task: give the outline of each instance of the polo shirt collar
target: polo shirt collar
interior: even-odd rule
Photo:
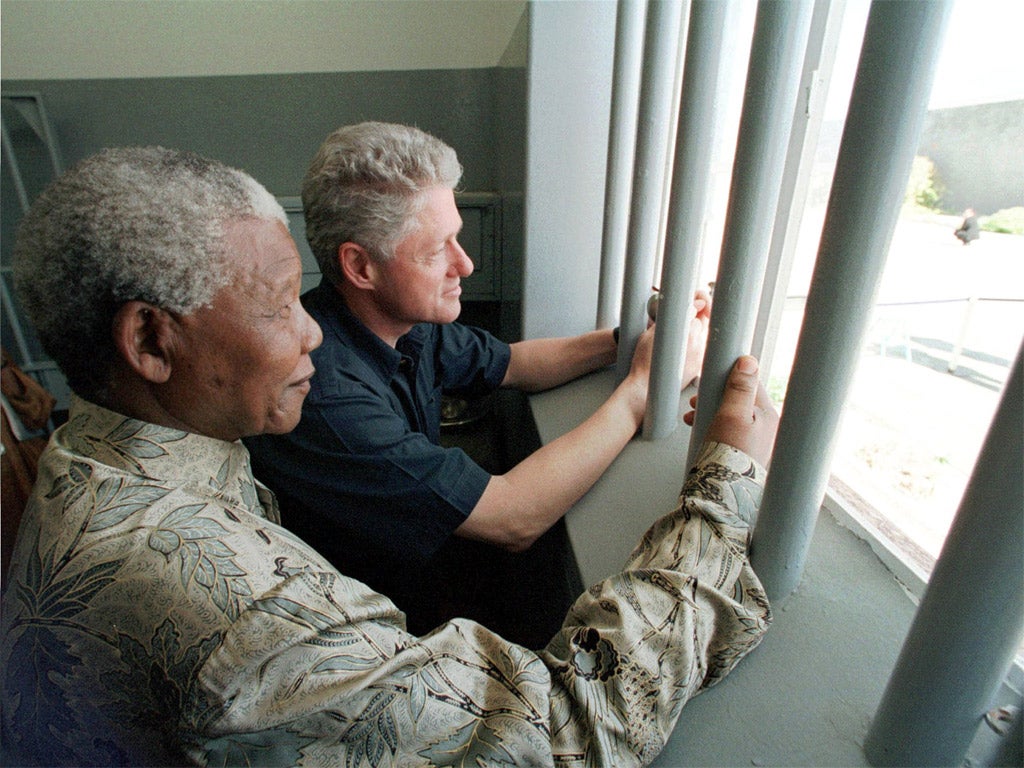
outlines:
[[[320,293],[319,302],[326,308],[325,318],[319,319],[325,332],[332,331],[345,344],[364,352],[366,361],[386,380],[394,378],[404,358],[408,358],[413,367],[417,365],[428,337],[430,325],[426,323],[417,324],[406,334],[398,339],[397,348],[393,348],[374,333],[350,310],[341,294],[324,278],[316,290]]]

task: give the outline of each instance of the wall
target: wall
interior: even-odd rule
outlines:
[[[524,336],[531,337],[578,333],[595,328],[600,259],[615,23],[615,4],[575,0],[531,3],[528,86],[523,318]]]
[[[528,42],[526,4],[518,0],[430,3],[210,2],[112,3],[101,0],[85,3],[7,1],[2,4],[3,94],[34,93],[42,95],[65,166],[110,145],[157,144],[192,150],[247,170],[279,197],[296,197],[306,167],[325,135],[339,125],[371,119],[415,124],[455,146],[464,167],[463,191],[495,193],[511,200],[499,222],[509,234],[503,235],[498,293],[511,293],[493,325],[511,340],[519,334],[518,297],[521,280],[521,207],[525,145],[525,68]],[[33,197],[50,178],[45,158],[21,151],[38,144],[29,126],[5,106],[3,114]],[[6,164],[2,172],[0,251],[7,268],[20,211]],[[3,345],[14,351],[10,326],[3,317]],[[246,33],[244,45],[234,38],[240,29]],[[43,355],[30,338],[34,359]]]
[[[6,79],[70,79],[209,76],[216,75],[490,68],[499,64],[524,11],[526,0],[447,0],[443,2],[380,2],[376,0],[325,2],[318,0],[161,0],[157,2],[124,2],[120,0],[5,0],[0,9],[0,55]]]
[[[957,213],[968,207],[974,207],[980,215],[991,214],[1001,209],[1024,205],[1024,154],[1021,150],[1021,140],[1024,133],[1024,100],[1018,100],[953,108],[932,110],[927,114],[918,154],[929,157],[935,164],[938,181],[944,190],[940,202],[944,210]]]
[[[493,149],[495,69],[465,69],[370,72],[73,80],[3,81],[4,95],[26,91],[41,93],[66,163],[73,162],[110,145],[157,144],[193,150],[249,171],[276,195],[298,195],[303,174],[324,136],[340,125],[369,119],[413,123],[455,146],[465,168],[464,188],[480,191],[496,189],[497,179]]]

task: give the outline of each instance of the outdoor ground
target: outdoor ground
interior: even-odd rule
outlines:
[[[855,380],[847,404],[833,460],[833,474],[872,506],[884,512],[931,557],[937,556],[971,473],[1013,361],[1024,338],[1024,236],[983,232],[980,239],[965,247],[952,235],[960,217],[916,215],[902,218],[896,230]],[[794,346],[800,320],[799,301],[784,321],[772,376],[785,375],[786,351]],[[798,259],[792,293],[799,293],[803,273],[809,274],[813,254]],[[953,373],[949,369],[957,343],[963,344]]]

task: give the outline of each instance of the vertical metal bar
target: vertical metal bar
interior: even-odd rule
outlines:
[[[984,714],[1014,658],[1024,629],[1024,463],[1024,349],[1022,345],[957,513],[864,744],[866,757],[875,766],[931,765],[960,766]]]
[[[681,362],[688,331],[687,319],[696,277],[702,226],[709,198],[717,103],[720,99],[717,89],[725,51],[723,43],[730,4],[719,0],[693,0],[690,11],[669,208],[664,262],[660,284],[661,290],[647,410],[645,417],[643,435],[645,439],[658,439],[672,433],[678,424]]]
[[[722,395],[728,374],[736,358],[749,350],[780,185],[812,9],[811,2],[772,2],[763,0],[758,5],[722,247],[706,351],[699,388],[699,404],[692,432],[688,464],[692,464]]]
[[[46,147],[54,179],[62,173],[62,163],[59,148],[40,95],[29,93],[25,94],[8,94],[3,97],[3,102],[16,110]],[[6,274],[0,274],[0,303],[4,310],[20,356],[19,363],[25,370],[31,371],[39,365],[34,362],[20,317],[14,306]],[[6,123],[0,115],[0,131],[2,135],[2,147],[23,215],[27,212],[31,203]],[[5,267],[3,271],[7,273],[10,269]]]
[[[619,320],[629,221],[630,200],[637,126],[644,29],[647,0],[619,0],[617,5],[614,70],[607,164],[602,248],[598,295],[597,329],[618,325]]]
[[[43,144],[47,151],[54,177],[59,176],[63,171],[59,148],[51,126],[41,95],[37,93],[10,93],[3,96],[3,100],[9,104],[17,111]]]
[[[28,364],[32,359],[26,337],[22,327],[20,318],[14,306],[9,288],[6,274],[0,274],[0,300],[10,328],[13,334],[19,357],[18,362],[23,365]],[[30,201],[7,127],[6,123],[0,115],[0,134],[3,152],[6,160],[23,215],[30,208]]]
[[[805,313],[772,460],[772,465],[751,547],[752,561],[770,598],[779,600],[789,595],[799,582],[827,481],[834,433],[838,424],[893,233],[924,118],[950,0],[872,3]]]
[[[752,353],[759,358],[761,368],[767,374],[771,369],[777,335],[783,312],[811,178],[811,173],[827,99],[846,4],[846,0],[815,0],[798,99],[794,112],[785,168],[781,188],[752,345]]]
[[[978,297],[973,295],[968,298],[956,344],[953,349],[951,355],[947,368],[948,373],[955,373],[959,365],[959,360],[968,337],[969,327],[978,302]]]
[[[637,341],[647,326],[646,304],[652,283],[659,239],[663,199],[669,154],[669,143],[675,116],[672,110],[676,81],[683,3],[678,0],[661,0],[649,4],[645,27],[644,54],[628,240],[630,245],[623,284],[617,371],[620,381],[628,373]]]
[[[32,99],[34,100],[39,117],[41,131],[43,139],[48,151],[54,178],[60,176],[63,171],[63,164],[58,141],[52,127],[41,96],[33,94]]]
[[[23,214],[28,211],[30,204],[29,197],[23,179],[6,123],[0,115],[0,135],[2,135],[2,146],[19,202]]]

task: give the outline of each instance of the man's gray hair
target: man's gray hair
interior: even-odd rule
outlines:
[[[334,284],[341,283],[342,277],[337,261],[339,246],[346,242],[354,242],[365,248],[373,258],[384,262],[393,256],[396,246],[413,228],[424,200],[420,193],[433,187],[456,188],[463,172],[454,150],[435,137],[411,126],[374,122],[368,122],[338,128],[322,144],[303,181],[302,194],[307,239],[323,274]]]
[[[15,285],[44,347],[61,368],[73,390],[82,397],[101,400],[117,354],[111,333],[113,317],[124,303],[137,299],[178,314],[188,314],[209,303],[234,275],[224,241],[226,224],[242,219],[276,219],[288,224],[285,213],[274,197],[248,174],[192,153],[158,147],[110,148],[75,165],[48,187],[35,201],[19,226],[13,258]]]

